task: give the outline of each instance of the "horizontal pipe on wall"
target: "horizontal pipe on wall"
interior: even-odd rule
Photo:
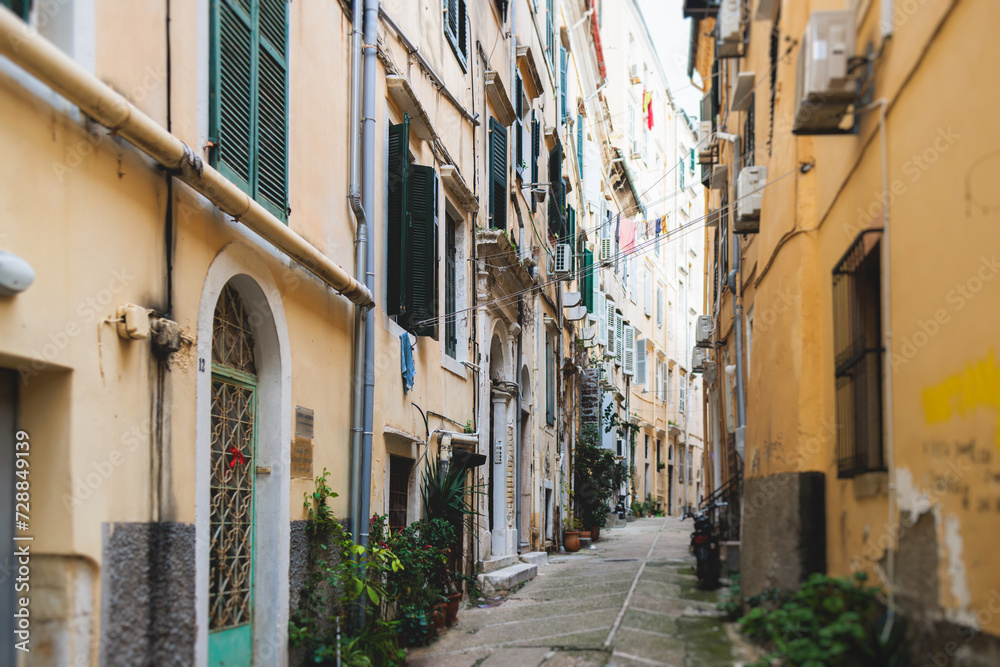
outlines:
[[[355,304],[369,306],[375,303],[371,292],[344,270],[209,165],[205,165],[188,146],[40,35],[9,10],[0,6],[0,53],[77,106],[88,116],[134,145],[227,213],[256,233]]]

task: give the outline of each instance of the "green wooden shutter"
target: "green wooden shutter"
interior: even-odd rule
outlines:
[[[259,41],[257,80],[256,198],[275,215],[284,220],[287,209],[287,157],[288,153],[287,80],[287,0],[260,0],[258,37]]]
[[[212,43],[213,47],[211,99],[211,140],[215,144],[211,161],[224,175],[252,196],[252,166],[255,147],[253,139],[254,107],[253,83],[256,76],[253,42],[252,18],[249,6],[229,0],[215,0],[212,27],[213,34]]]
[[[547,32],[546,38],[547,42],[548,60],[553,73],[555,73],[556,64],[555,57],[555,31],[554,0],[547,0],[546,24]]]
[[[419,336],[429,336],[438,339],[436,321],[423,322],[438,315],[437,251],[438,233],[437,208],[437,175],[432,166],[411,165],[408,183],[408,210],[405,215],[404,250],[404,278],[409,284],[405,301],[405,311],[401,323]]]
[[[533,119],[532,124],[532,170],[531,175],[532,183],[538,184],[539,180],[538,162],[540,155],[540,124],[537,119]]]
[[[490,117],[490,138],[489,173],[490,197],[490,228],[506,229],[507,160],[507,130],[497,119]]]
[[[404,278],[407,267],[404,267],[404,220],[408,205],[407,201],[409,172],[408,152],[409,116],[405,115],[402,123],[389,126],[388,150],[387,198],[388,219],[387,223],[386,311],[389,315],[401,315],[404,311],[404,302],[406,298],[407,284]]]
[[[457,298],[456,292],[457,282],[457,251],[455,222],[449,217],[446,222],[445,275],[445,312],[443,316],[445,320],[445,351],[451,358],[457,358],[457,324],[455,315]]]
[[[564,242],[570,244],[573,250],[575,256],[576,248],[575,219],[575,209],[568,205],[566,214],[567,222],[567,233]],[[571,274],[573,270],[574,262],[571,258],[570,267]]]
[[[26,21],[29,19],[31,4],[31,0],[0,0],[0,6],[4,6],[10,9],[14,13]]]
[[[523,103],[522,80],[519,74],[515,76],[515,109],[516,113],[514,165],[517,173],[523,180],[524,176],[522,166],[523,156],[524,130],[523,117],[524,113],[523,108]]]
[[[560,201],[560,192],[563,186],[561,171],[561,145],[557,142],[556,146],[549,152],[549,180],[548,215],[548,225],[550,234],[556,238],[560,237],[563,224],[562,213],[564,206]]]
[[[555,423],[555,379],[553,369],[554,365],[553,360],[554,354],[552,340],[552,336],[546,335],[545,361],[546,367],[546,419],[548,424],[551,425]]]
[[[559,46],[560,58],[560,100],[561,118],[563,123],[568,122],[567,99],[567,53],[565,47]]]
[[[581,282],[581,291],[583,294],[583,301],[588,313],[594,313],[594,293],[593,288],[594,278],[593,273],[594,269],[593,264],[593,253],[588,249],[584,249],[583,253]]]
[[[579,179],[583,180],[583,139],[584,135],[583,130],[583,118],[582,114],[578,113],[577,118],[577,152]]]

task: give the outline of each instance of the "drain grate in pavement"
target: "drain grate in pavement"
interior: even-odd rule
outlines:
[[[618,563],[631,562],[636,562],[639,560],[636,558],[620,558],[616,559],[603,559],[597,563],[593,563],[596,564]]]

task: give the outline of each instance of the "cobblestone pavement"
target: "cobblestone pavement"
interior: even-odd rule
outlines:
[[[697,589],[693,558],[688,551],[691,523],[668,517],[636,520],[619,529],[603,530],[595,548],[573,554],[553,554],[532,581],[494,608],[467,607],[461,610],[457,624],[431,645],[410,651],[407,665],[434,667],[527,667],[531,666],[566,667],[668,665],[699,667],[743,665],[744,652],[732,643],[714,605],[725,590],[707,592]]]

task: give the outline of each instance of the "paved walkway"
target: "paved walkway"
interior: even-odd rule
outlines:
[[[691,667],[742,665],[741,652],[731,644],[714,604],[725,591],[705,592],[698,589],[693,571],[694,559],[688,552],[691,523],[672,518],[639,519],[620,529],[604,530],[595,548],[574,554],[554,554],[534,579],[497,607],[461,609],[458,624],[431,645],[410,651],[407,665],[434,667],[568,667],[665,665]]]

